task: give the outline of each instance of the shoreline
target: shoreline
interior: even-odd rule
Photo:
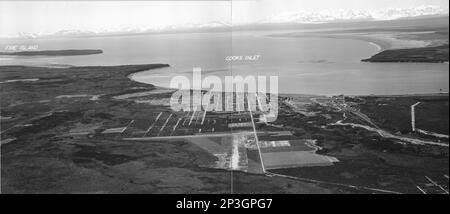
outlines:
[[[368,43],[374,46],[378,49],[378,53],[379,52],[383,51],[383,47],[382,47],[379,45],[373,42],[370,42]]]
[[[59,68],[40,66],[14,65],[0,65],[0,68],[7,68],[20,67],[24,69],[34,68],[39,69],[59,70],[60,69],[87,69],[110,68],[124,68],[131,67],[150,66],[150,69],[138,70],[130,71],[125,73],[119,72],[124,75],[125,78],[132,83],[139,84],[143,84],[152,87],[166,89],[179,90],[148,83],[141,82],[134,79],[134,76],[139,73],[144,72],[151,70],[161,69],[169,67],[171,65],[165,64],[158,63],[160,64],[150,64],[126,65],[102,66],[73,66],[66,68]],[[449,92],[435,93],[423,92],[414,92],[416,93],[396,94],[344,94],[340,93],[334,94],[321,94],[287,93],[279,93],[279,95],[284,96],[309,96],[326,97],[330,97],[342,95],[352,97],[377,97],[375,96],[384,97],[398,97],[421,96],[449,96]]]
[[[353,34],[355,35],[339,34],[332,34],[330,35],[319,35],[320,37],[336,39],[343,39],[356,40],[366,42],[369,44],[377,47],[378,51],[377,53],[393,48],[396,45],[388,41],[378,37],[365,35],[359,35]]]
[[[379,53],[380,52],[392,49],[404,49],[417,48],[430,47],[433,45],[432,42],[425,40],[416,40],[397,37],[395,36],[399,34],[393,32],[389,33],[368,33],[346,32],[330,32],[325,31],[321,32],[313,32],[315,33],[307,32],[296,32],[280,34],[276,34],[268,35],[270,37],[275,37],[298,38],[315,38],[313,37],[336,39],[343,39],[356,40],[360,41],[367,42],[372,45],[377,47]]]
[[[86,177],[93,180],[92,186],[110,192],[121,191],[129,193],[147,188],[146,183],[135,185],[133,190],[121,188],[137,175],[145,168],[146,172],[156,172],[188,179],[209,176],[214,184],[227,184],[222,179],[227,170],[219,170],[209,167],[218,162],[213,153],[201,146],[205,142],[223,142],[221,137],[221,141],[204,141],[194,144],[182,140],[188,136],[218,134],[231,130],[228,123],[240,123],[242,118],[247,119],[242,114],[233,112],[229,115],[215,114],[208,113],[207,123],[203,124],[200,113],[184,112],[174,113],[167,105],[171,97],[170,93],[158,93],[157,87],[131,80],[129,76],[142,71],[170,66],[166,64],[143,64],[139,65],[109,66],[83,66],[67,68],[51,68],[23,66],[0,66],[0,81],[22,78],[22,79],[41,78],[33,82],[13,82],[2,85],[2,119],[10,118],[2,121],[2,137],[6,139],[1,148],[5,150],[4,163],[6,187],[8,193],[21,192],[66,192],[70,190],[83,190]],[[341,119],[341,112],[337,112],[334,108],[323,107],[320,103],[331,107],[330,99],[323,99],[312,97],[293,99],[301,110],[297,112],[287,105],[280,105],[279,123],[257,129],[270,133],[265,137],[282,137],[291,135],[298,139],[301,135],[313,140],[322,139],[317,145],[326,148],[327,142],[334,143],[335,149],[330,151],[322,151],[321,154],[333,156],[344,148],[348,148],[348,143],[358,135],[362,146],[348,151],[351,157],[365,157],[368,152],[379,151],[384,156],[390,153],[382,152],[385,144],[373,144],[379,140],[370,132],[362,132],[325,125]],[[204,192],[210,183],[193,188],[190,182],[180,187],[178,183],[156,188],[172,190],[170,185],[190,191]],[[242,174],[244,181],[251,183],[267,183],[268,176],[247,177],[251,174]],[[330,175],[346,172],[353,163],[341,162],[348,165],[335,165]],[[147,141],[151,137],[161,137],[149,143],[125,141],[136,136]],[[378,103],[384,103],[389,101],[373,99],[378,110],[375,119],[382,118],[385,111],[379,110]],[[273,186],[283,191],[292,191],[292,187],[277,181]],[[60,175],[61,170],[72,179],[61,183],[53,178]],[[428,151],[429,145],[425,145],[419,151],[419,158],[432,153]],[[372,161],[379,162],[378,157],[357,163],[369,167],[373,165]],[[305,111],[314,115],[305,119],[298,119],[304,107]],[[389,123],[386,129],[392,130],[403,125],[402,123]],[[23,173],[16,163],[31,167],[34,169]],[[178,139],[177,143],[173,144],[162,141],[162,137]],[[393,169],[391,164],[385,164],[376,169],[382,171]],[[149,173],[152,182],[160,182],[163,178]],[[42,178],[50,180],[52,185],[41,185]],[[438,114],[439,124],[444,124],[442,114]],[[440,167],[441,159],[430,159]],[[428,167],[431,175],[439,167]],[[281,173],[291,170],[296,177],[294,169],[279,169]],[[421,126],[425,130],[440,133],[426,126]],[[203,161],[184,165],[194,159]],[[41,174],[42,170],[53,172],[57,173]],[[414,150],[418,145],[405,145]],[[192,127],[189,121],[193,121],[195,114],[197,117]],[[396,142],[385,138],[384,142],[394,143]],[[449,151],[439,147],[437,152]],[[158,128],[150,129],[158,121]],[[158,166],[153,163],[163,163],[168,165]],[[409,108],[400,113],[409,114]],[[365,146],[376,145],[375,150]],[[388,151],[397,155],[397,149]],[[275,126],[281,124],[288,124],[284,127]],[[132,96],[135,94],[143,94],[143,96]],[[402,99],[401,103],[410,104]],[[102,173],[107,174],[106,181]],[[313,174],[307,178],[316,178]],[[186,126],[181,125],[188,120]],[[306,167],[300,170],[310,170]],[[339,157],[347,155],[343,153]]]
[[[371,45],[376,47],[377,51],[373,55],[368,58],[361,59],[362,62],[381,63],[441,63],[448,62],[448,40],[443,40],[442,38],[428,39],[425,37],[420,39],[416,38],[414,39],[402,36],[401,32],[386,32],[382,33],[375,31],[373,33],[344,32],[325,32],[307,33],[292,33],[273,35],[272,36],[280,37],[301,38],[311,37],[337,39],[346,39],[366,42]]]
[[[376,96],[383,97],[400,97],[421,96],[449,96],[449,92],[435,93],[431,93],[425,92],[421,93],[419,92],[415,92],[417,93],[397,94],[362,94],[358,95],[350,94],[341,94],[343,93],[337,94],[314,94],[292,93],[280,93],[277,95],[284,96],[301,96],[322,97],[329,97],[338,96],[342,95],[352,97],[378,97]],[[161,86],[153,84],[141,82],[134,79],[134,76],[138,73],[145,72],[147,71],[140,71],[138,72],[132,73],[128,75],[127,74],[127,78],[134,82],[143,84],[147,84],[153,86],[157,88],[175,90],[179,90],[179,89]],[[155,68],[158,69],[163,69],[161,68]],[[152,69],[150,70],[154,70],[156,69]]]
[[[371,45],[376,46],[379,52],[383,51],[384,50],[390,49],[394,45],[387,41],[376,37],[357,34],[337,34],[339,33],[327,34],[318,32],[316,33],[305,33],[301,32],[303,33],[291,33],[283,34],[267,35],[270,37],[276,37],[297,38],[313,38],[317,37],[321,38],[340,39],[344,39],[361,41],[369,43]]]

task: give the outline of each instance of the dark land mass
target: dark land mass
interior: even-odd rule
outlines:
[[[159,89],[151,85],[132,81],[126,76],[139,71],[168,67],[164,64],[147,65],[103,66],[60,68],[52,68],[17,66],[0,66],[1,127],[1,181],[2,193],[230,193],[230,171],[208,168],[203,165],[216,161],[216,157],[185,139],[166,141],[126,141],[116,133],[106,137],[102,132],[110,128],[124,127],[133,119],[140,119],[148,124],[141,124],[146,129],[158,113],[163,112],[166,116],[171,113],[170,107],[157,104],[138,103],[130,99],[117,99],[113,97],[131,93],[152,92]],[[281,178],[235,172],[233,176],[236,192],[245,193],[331,193],[328,189],[310,183]],[[147,95],[148,100],[170,99],[171,93]],[[36,81],[26,81],[6,82],[13,79],[40,79]]]
[[[416,117],[416,127],[425,130],[448,135],[449,133],[449,124],[448,120],[449,116],[449,98],[448,94],[433,95],[435,96],[421,95],[399,96],[374,96],[360,97],[356,99],[352,98],[346,98],[355,104],[354,106],[361,110],[361,112],[368,116],[377,124],[385,129],[404,134],[411,133],[411,105],[421,102],[415,109]]]
[[[414,48],[406,49],[398,49],[386,50],[379,53],[375,55],[370,58],[361,60],[364,62],[411,62],[434,63],[441,63],[449,61],[449,44],[440,46],[432,47]]]
[[[356,115],[348,112],[345,120],[343,114],[350,110],[336,108],[340,99],[318,96],[280,96],[278,120],[269,125],[258,124],[257,131],[289,131],[294,134],[288,138],[301,139],[314,139],[321,148],[317,153],[334,157],[340,161],[331,166],[301,167],[269,170],[276,173],[303,179],[299,180],[282,177],[240,172],[231,174],[229,170],[211,168],[209,164],[219,160],[200,146],[202,142],[181,138],[170,140],[134,141],[124,140],[125,136],[142,137],[143,133],[155,120],[156,114],[164,113],[152,135],[177,135],[192,134],[190,130],[179,128],[177,132],[171,133],[179,113],[173,112],[167,104],[173,94],[151,85],[131,81],[127,76],[136,72],[167,67],[166,63],[149,65],[102,66],[60,68],[52,68],[17,66],[0,66],[1,130],[1,185],[3,193],[230,193],[231,178],[233,179],[234,193],[380,193],[372,190],[352,188],[362,186],[406,193],[421,193],[416,186],[420,186],[430,193],[440,191],[430,185],[425,176],[448,187],[448,180],[444,177],[449,174],[448,147],[399,143],[397,139],[385,138],[375,132],[353,126],[331,125],[336,122],[368,124]],[[408,133],[409,105],[422,102],[417,108],[418,127],[431,131],[448,133],[448,96],[401,96],[397,97],[344,97],[346,105],[368,115],[373,122],[390,132],[399,132],[410,137],[430,138]],[[131,120],[137,121],[124,133],[103,134],[108,130],[127,126]],[[226,131],[227,123],[214,115],[218,123],[213,127]],[[165,120],[170,128],[159,131]],[[203,133],[212,128],[202,126]],[[251,156],[257,161],[257,152]],[[286,102],[293,97],[293,104]],[[442,144],[449,140],[441,139]],[[284,140],[277,136],[275,140]],[[172,120],[167,119],[173,114]]]
[[[306,112],[320,112],[320,114],[312,115],[306,115],[293,111],[290,105],[280,103],[279,115],[275,124],[282,126],[284,130],[291,130],[297,135],[317,140],[317,145],[323,148],[316,153],[335,157],[340,161],[331,166],[273,169],[269,172],[301,178],[337,184],[360,186],[406,193],[422,194],[416,186],[423,188],[429,193],[442,193],[440,189],[430,186],[425,176],[434,179],[448,189],[448,179],[444,176],[448,175],[448,147],[402,143],[395,139],[382,137],[376,132],[357,127],[334,125],[330,125],[334,121],[343,120],[343,123],[349,123],[360,124],[370,126],[366,122],[356,115],[345,110],[333,108],[334,104],[326,98],[321,99],[317,98],[321,104],[314,103],[304,104],[308,99],[297,99],[299,104],[304,106]],[[393,133],[404,130],[404,136],[427,139],[433,139],[410,133],[410,105],[420,100],[424,106],[417,106],[419,115],[417,118],[418,126],[424,129],[448,133],[448,95],[437,96],[433,95],[423,96],[406,95],[395,97],[345,97],[347,106],[357,112],[362,112],[369,116],[371,120],[387,131]],[[342,193],[350,190],[338,186],[324,184],[334,192]],[[448,139],[440,139],[441,141],[448,143]],[[343,113],[347,115],[346,119],[342,118]],[[370,191],[361,191],[365,193],[374,193]]]
[[[66,56],[87,55],[99,54],[103,53],[103,51],[99,49],[82,49],[78,50],[52,50],[34,51],[30,51],[10,52],[0,52],[0,55],[21,56]]]

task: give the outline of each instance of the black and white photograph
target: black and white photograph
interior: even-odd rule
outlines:
[[[445,0],[222,0],[119,1],[115,0],[86,1],[0,0],[0,74],[1,194],[91,194],[224,195],[224,199],[215,201],[190,201],[187,197],[170,201],[170,206],[174,208],[209,210],[214,208],[269,208],[281,202],[270,195],[382,194],[449,195],[449,2]],[[244,200],[227,200],[241,194],[249,196]],[[250,197],[261,194],[268,195],[263,199]]]

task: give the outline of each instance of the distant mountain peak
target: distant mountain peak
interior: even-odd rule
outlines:
[[[369,11],[363,10],[352,10],[348,9],[330,10],[325,10],[316,12],[308,11],[286,12],[278,14],[257,22],[243,23],[220,22],[218,21],[203,23],[188,23],[173,25],[159,26],[147,27],[149,26],[130,27],[119,29],[101,29],[91,30],[65,29],[55,32],[44,32],[33,33],[21,32],[16,35],[1,36],[0,38],[18,38],[16,37],[31,39],[44,37],[48,38],[57,37],[83,37],[111,35],[140,34],[168,32],[184,32],[218,30],[225,29],[234,26],[257,24],[276,24],[287,23],[310,24],[341,22],[370,21],[391,20],[410,18],[416,18],[429,16],[448,15],[449,11],[438,6],[427,5],[411,8],[390,8],[382,10]]]
[[[337,10],[325,10],[317,12],[305,11],[301,11],[293,13],[281,13],[261,21],[261,23],[323,23],[341,21],[375,20],[392,20],[404,18],[409,18],[434,15],[444,15],[448,14],[448,10],[445,10],[438,6],[427,5],[411,8],[390,8],[388,9],[371,11],[343,9]]]
[[[176,25],[172,25],[153,27],[130,27],[118,29],[110,29],[88,30],[66,29],[50,33],[33,33],[21,32],[14,36],[9,36],[4,38],[14,38],[18,37],[23,38],[30,39],[46,37],[46,38],[53,37],[82,37],[97,36],[112,35],[135,34],[155,33],[162,32],[173,32],[194,30],[211,29],[224,28],[232,26],[230,23],[215,21],[216,22],[198,23],[188,23]]]

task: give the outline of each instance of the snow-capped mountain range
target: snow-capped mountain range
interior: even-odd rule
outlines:
[[[218,22],[200,23],[202,24],[192,23],[188,23],[177,25],[172,25],[157,27],[145,27],[117,29],[101,29],[93,31],[81,30],[63,30],[56,32],[48,32],[28,33],[22,32],[15,36],[10,37],[33,38],[50,37],[73,37],[96,36],[152,33],[173,32],[199,31],[206,30],[219,30],[228,28],[232,26],[267,24],[296,23],[294,24],[313,24],[339,22],[370,21],[392,20],[430,16],[449,15],[449,10],[436,6],[422,6],[418,7],[405,9],[403,8],[394,8],[382,10],[371,11],[342,9],[338,10],[325,10],[318,12],[304,11],[300,11],[293,13],[283,13],[272,16],[266,19],[251,23],[241,23],[234,21],[232,23]]]
[[[419,7],[406,9],[394,8],[387,9],[383,10],[369,11],[359,10],[326,10],[318,12],[301,11],[294,13],[284,13],[273,16],[261,21],[261,23],[324,23],[340,21],[347,21],[370,20],[376,21],[385,20],[392,20],[406,18],[411,18],[424,16],[437,15],[445,15],[449,13],[448,10],[445,10],[437,6],[421,6]]]
[[[217,22],[209,22],[207,23],[188,23],[177,25],[170,25],[158,27],[139,27],[133,28],[111,29],[87,30],[62,30],[55,32],[50,33],[46,32],[42,32],[32,33],[21,32],[16,36],[9,36],[6,38],[16,37],[32,39],[34,38],[65,37],[77,37],[100,36],[116,35],[137,34],[172,32],[177,32],[192,31],[211,30],[224,28],[231,27],[231,23]]]

